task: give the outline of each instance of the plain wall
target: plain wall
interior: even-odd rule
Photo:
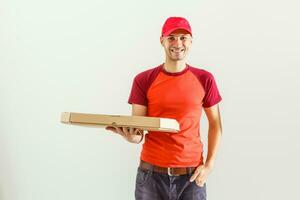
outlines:
[[[138,73],[156,66],[164,62],[164,52],[159,42],[161,27],[168,16],[184,16],[190,21],[194,34],[193,45],[187,61],[190,65],[207,70],[214,74],[223,99],[220,105],[223,128],[222,140],[215,166],[207,181],[208,199],[238,200],[299,199],[298,185],[299,175],[299,120],[300,102],[299,87],[300,15],[298,11],[299,5],[297,1],[274,1],[268,0],[240,1],[236,0],[222,1],[142,1],[135,0],[119,1],[81,1],[59,0],[48,1],[28,0],[1,0],[0,5],[0,131],[0,200],[7,200],[94,200],[98,199],[133,200],[136,171],[142,146],[128,143],[120,137],[102,129],[88,128],[60,124],[60,113],[64,111],[131,115],[131,107],[127,102],[134,76]],[[207,119],[203,112],[201,133],[207,149]]]

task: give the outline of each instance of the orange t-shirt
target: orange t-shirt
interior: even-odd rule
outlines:
[[[180,72],[171,73],[166,71],[162,64],[158,66],[145,71],[138,74],[134,79],[128,103],[133,104],[140,104],[148,107],[148,111],[147,116],[156,117],[169,118],[176,119],[180,126],[180,133],[170,133],[155,131],[149,131],[146,135],[141,154],[141,160],[163,167],[193,167],[198,166],[203,163],[203,145],[200,138],[200,119],[202,112],[202,107],[210,107],[216,104],[222,100],[217,87],[216,83],[212,74],[205,70],[193,67],[187,64],[184,70]]]

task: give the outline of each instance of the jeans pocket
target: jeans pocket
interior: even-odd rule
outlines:
[[[151,175],[150,172],[145,171],[140,168],[138,168],[137,173],[136,180],[136,184],[140,185],[144,185],[147,181],[148,180],[150,175]]]
[[[206,184],[205,182],[203,186],[199,186],[196,182],[196,181],[191,182],[197,187],[201,189],[206,189]]]

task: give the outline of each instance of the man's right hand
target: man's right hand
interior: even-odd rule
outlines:
[[[129,142],[134,143],[140,143],[144,135],[144,134],[143,130],[135,128],[129,127],[124,127],[110,126],[106,126],[105,129],[108,130],[109,130],[120,135]]]

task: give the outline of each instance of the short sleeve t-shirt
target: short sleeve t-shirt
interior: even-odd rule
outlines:
[[[212,74],[206,70],[193,67],[187,64],[182,71],[173,73],[166,71],[162,64],[158,66],[142,72],[135,76],[128,101],[129,104],[137,104],[147,106],[147,116],[154,117],[171,118],[177,120],[180,126],[180,130],[177,134],[155,131],[150,131],[146,134],[140,158],[144,161],[163,167],[193,167],[198,166],[203,163],[203,146],[200,135],[200,120],[203,107],[207,108],[219,103],[222,99],[219,93],[216,82]]]

